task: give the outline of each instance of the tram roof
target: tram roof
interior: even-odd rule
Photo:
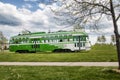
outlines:
[[[63,31],[61,32],[52,32],[48,33],[44,32],[36,32],[24,34],[19,34],[15,36],[11,37],[14,38],[20,38],[23,37],[21,38],[27,37],[31,37],[40,36],[44,37],[42,36],[48,36],[57,35],[55,36],[60,35],[67,35],[80,36],[88,36],[88,34],[84,32],[80,32],[70,31]]]

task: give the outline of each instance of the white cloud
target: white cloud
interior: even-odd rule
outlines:
[[[45,4],[41,4],[41,2],[38,6],[43,9],[47,6]]]
[[[8,24],[7,25],[15,26],[23,24],[22,23],[22,21],[19,17],[18,12],[15,6],[8,4],[4,4],[0,2],[0,24],[4,25]]]
[[[51,29],[51,31],[56,31],[61,29],[65,30],[69,30],[73,27],[68,27],[67,29],[64,25],[60,26],[62,25],[57,25],[58,21],[55,19],[53,18],[57,16],[52,12],[50,8],[55,9],[59,7],[60,6],[58,6],[54,3],[51,5],[49,5],[39,4],[40,9],[41,8],[43,8],[43,10],[39,9],[34,12],[30,11],[30,10],[25,8],[25,7],[17,9],[16,6],[9,4],[5,4],[0,2],[0,18],[1,16],[0,21],[5,23],[3,24],[4,23],[0,23],[0,29],[8,38],[16,34],[16,35],[24,29],[25,29],[29,30],[33,32],[40,31],[49,31],[47,30]],[[104,29],[105,28],[101,28],[101,32],[100,33],[104,32],[113,33],[113,28],[111,23],[113,22],[109,21],[105,20],[107,19],[102,19],[101,24],[105,24],[107,25],[103,25],[105,26],[109,26]],[[90,41],[91,39],[92,43],[95,43],[96,41],[96,36],[90,36]],[[36,1],[34,0],[25,0],[28,1]],[[7,20],[5,21],[3,21],[5,20],[1,18],[4,18]],[[120,27],[120,22],[118,22],[118,23]],[[14,23],[14,26],[10,24]],[[105,23],[109,23],[107,24]],[[90,31],[89,33],[91,33]]]
[[[21,7],[29,9],[33,7],[31,4],[26,4]]]
[[[14,34],[18,34],[20,32],[24,29],[27,29],[33,32],[38,31],[49,31],[47,30],[51,29],[51,31],[59,30],[61,27],[55,24],[57,23],[53,22],[55,21],[53,17],[54,15],[50,9],[49,7],[54,7],[49,5],[45,7],[44,6],[43,4],[42,7],[44,7],[44,10],[38,9],[37,11],[33,12],[32,12],[29,10],[25,8],[16,8],[16,6],[9,4],[5,4],[0,2],[0,17],[2,16],[4,16],[3,18],[6,18],[6,21],[1,20],[1,17],[0,20],[0,21],[4,23],[4,26],[1,22],[0,25],[0,30],[5,33],[6,33],[7,37],[9,37]],[[11,23],[6,23],[7,20],[9,22]],[[16,22],[20,23],[20,25],[15,23],[18,23]],[[5,17],[6,16],[7,14],[7,17]],[[10,24],[13,23],[12,25]],[[7,34],[6,32],[7,30]]]
[[[37,0],[23,0],[26,1],[30,1],[34,2],[35,1],[39,1]]]

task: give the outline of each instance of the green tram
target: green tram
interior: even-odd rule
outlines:
[[[11,37],[9,43],[10,43],[9,48],[10,51],[22,53],[23,52],[39,52],[43,51],[48,52],[50,51],[53,52],[51,51],[56,52],[67,52],[74,51],[85,50],[89,50],[90,48],[89,44],[88,35],[84,32],[67,31],[66,31],[63,31],[59,32],[50,32],[52,33],[38,32],[32,33],[20,34],[16,36]]]

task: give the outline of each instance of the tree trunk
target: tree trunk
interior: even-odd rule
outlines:
[[[112,16],[114,28],[114,32],[116,37],[116,44],[118,57],[118,61],[119,65],[118,69],[120,69],[120,46],[119,35],[117,23],[115,15],[115,10],[114,12],[113,4],[112,0],[110,0],[110,5]]]

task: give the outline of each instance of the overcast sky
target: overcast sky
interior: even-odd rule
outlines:
[[[50,8],[55,9],[59,7],[58,4],[59,3],[52,3],[52,0],[0,0],[0,31],[2,31],[7,38],[9,38],[14,35],[16,35],[23,30],[26,29],[32,32],[46,31],[46,32],[50,29],[51,31],[66,30],[72,30],[72,27],[69,27],[65,28],[67,27],[63,25],[59,25],[56,23],[58,23],[54,18],[55,15],[54,14],[51,10]],[[101,22],[102,25],[104,22],[104,26],[110,26],[110,27],[103,30],[100,30],[100,32],[97,31],[97,33],[98,35],[102,33],[102,32],[106,32],[108,36],[109,33],[113,33],[113,31],[112,22],[105,19],[104,18]],[[92,42],[92,43],[96,42],[96,37],[95,33],[94,33],[90,31],[86,30],[89,34],[90,35],[90,39]],[[120,19],[119,22],[118,24],[120,24]]]

